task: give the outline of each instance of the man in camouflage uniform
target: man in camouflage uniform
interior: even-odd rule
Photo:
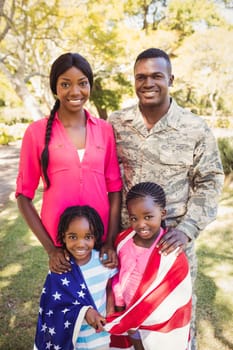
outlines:
[[[202,229],[216,217],[218,198],[221,192],[224,177],[216,141],[210,129],[203,119],[178,106],[174,99],[170,97],[169,88],[173,82],[174,78],[169,57],[164,51],[157,49],[149,49],[144,51],[137,57],[134,68],[135,90],[139,100],[137,105],[113,113],[109,119],[113,126],[115,131],[119,160],[124,184],[122,211],[122,229],[129,225],[127,212],[125,206],[125,194],[135,184],[144,181],[151,181],[160,184],[165,190],[167,201],[167,218],[166,223],[169,228],[168,232],[160,242],[161,253],[168,254],[178,247],[185,250],[190,263],[192,277],[194,282],[197,272],[197,263],[194,248],[194,242]],[[193,310],[191,332],[192,350],[196,350],[195,323],[195,312],[196,300],[195,293],[193,293]]]

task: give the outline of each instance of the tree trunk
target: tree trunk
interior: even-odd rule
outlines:
[[[36,100],[30,92],[27,87],[24,81],[24,77],[23,74],[20,74],[20,68],[15,74],[11,74],[4,64],[1,61],[1,68],[3,72],[7,77],[9,81],[13,87],[15,91],[18,96],[22,101],[29,114],[29,118],[33,119],[31,120],[36,120],[40,119],[43,115],[39,105]]]
[[[108,116],[106,108],[103,109],[95,105],[96,108],[98,112],[99,117],[102,119],[107,120]]]

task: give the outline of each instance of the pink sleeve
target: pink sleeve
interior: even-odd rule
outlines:
[[[16,198],[20,194],[22,194],[30,199],[34,199],[35,192],[38,186],[41,174],[40,161],[40,157],[38,143],[33,132],[31,124],[26,130],[22,142],[21,150],[20,155],[19,168],[16,185],[16,194],[15,192]]]
[[[125,306],[125,303],[122,295],[121,288],[119,281],[119,274],[117,273],[112,279],[112,287],[115,301],[115,305],[118,306]]]
[[[116,192],[121,191],[122,187],[122,182],[121,178],[119,165],[117,156],[116,145],[114,134],[112,126],[108,123],[108,130],[105,131],[109,134],[107,148],[105,163],[105,174],[106,184],[108,192]]]

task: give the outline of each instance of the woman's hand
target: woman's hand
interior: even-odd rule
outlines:
[[[62,248],[58,247],[54,247],[54,249],[48,254],[49,258],[49,267],[51,271],[60,274],[65,273],[71,270],[71,266],[69,260],[70,260],[68,252]]]
[[[118,266],[118,260],[116,252],[113,247],[105,243],[101,249],[100,254],[100,259],[103,265],[109,268],[114,268]]]

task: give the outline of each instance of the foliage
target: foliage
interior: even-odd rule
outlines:
[[[148,33],[150,29],[154,30],[158,29],[158,25],[163,19],[165,15],[166,5],[167,7],[167,0],[129,0],[125,2],[124,9],[125,13],[129,15],[129,16],[137,26]]]
[[[14,137],[13,136],[8,134],[5,130],[1,130],[1,127],[0,130],[0,145],[7,145],[11,142],[14,141]]]
[[[229,175],[232,171],[233,173],[233,137],[228,137],[226,138],[219,138],[218,141],[218,145],[220,152],[220,153],[225,175]]]
[[[214,2],[208,1],[198,0],[194,1],[186,0],[171,0],[168,5],[168,9],[166,19],[162,22],[162,26],[179,32],[180,34],[180,40],[194,33],[196,29],[201,26],[206,28],[219,26],[224,24],[224,21],[216,10],[216,6]]]
[[[181,103],[187,107],[194,107],[199,108],[198,114],[214,115],[232,115],[233,105],[233,101],[231,97],[233,93],[233,82],[232,78],[233,72],[233,57],[231,53],[231,48],[233,45],[233,30],[225,28],[212,28],[207,30],[194,33],[193,35],[185,39],[182,46],[175,51],[176,57],[173,61],[174,74],[179,77],[178,83],[174,82],[176,93],[181,99]]]
[[[37,119],[50,110],[53,102],[48,82],[48,75],[51,64],[59,54],[69,51],[77,51],[84,55],[92,65],[95,78],[92,100],[101,118],[106,118],[109,112],[119,108],[122,101],[132,97],[132,68],[135,58],[139,52],[151,46],[160,47],[169,53],[172,59],[179,61],[181,72],[175,91],[178,100],[184,102],[186,106],[206,114],[216,113],[221,114],[230,114],[232,110],[231,87],[230,78],[232,74],[232,67],[231,56],[228,51],[231,47],[232,30],[221,17],[217,2],[213,0],[198,0],[194,2],[190,0],[173,0],[169,1],[163,0],[129,0],[120,2],[116,0],[70,0],[69,5],[63,0],[26,0],[22,2],[18,0],[1,1],[0,14],[0,43],[1,47],[0,66],[2,73],[11,85],[9,90],[6,83],[1,81],[0,101],[7,106],[14,106],[21,103],[26,107],[30,118]],[[202,62],[211,69],[211,73],[205,81]],[[14,90],[17,98],[12,97],[12,93],[8,94],[10,90]],[[214,58],[206,64],[206,57],[212,57]],[[214,40],[214,29],[219,37]],[[222,61],[218,61],[223,51]],[[220,72],[224,72],[224,76],[219,77]],[[213,51],[212,55],[208,56],[209,51]],[[221,27],[223,33],[219,35]]]
[[[233,234],[232,226],[233,200],[233,191],[229,188],[225,188],[220,202],[218,218],[202,232],[196,242],[199,270],[196,284],[197,290],[197,301],[198,345],[198,349],[203,350],[231,350],[233,342],[232,321],[232,309],[233,305],[231,296],[233,287],[232,272],[232,257],[231,253]]]

